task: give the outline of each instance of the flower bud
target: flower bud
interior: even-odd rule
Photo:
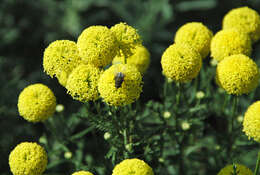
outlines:
[[[60,112],[64,111],[64,106],[61,104],[57,104],[56,107],[56,112],[60,113]]]
[[[64,158],[67,159],[71,159],[72,155],[72,152],[68,151],[64,153]]]
[[[243,117],[244,116],[240,115],[237,117],[237,121],[240,123],[244,122],[243,121]]]
[[[185,131],[190,129],[190,123],[189,123],[185,121],[183,122],[182,122],[181,126],[182,130],[184,130]]]
[[[205,97],[205,93],[202,91],[198,91],[196,94],[196,98],[199,99],[201,99]]]
[[[169,111],[165,111],[163,115],[163,116],[165,119],[169,119],[171,117],[171,113]]]
[[[111,138],[111,134],[109,132],[105,132],[104,135],[104,139],[107,140]]]

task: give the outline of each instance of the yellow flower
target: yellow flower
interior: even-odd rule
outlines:
[[[45,49],[43,59],[43,64],[44,70],[47,74],[51,76],[51,77],[56,76],[61,84],[64,86],[66,85],[67,77],[76,66],[81,63],[81,59],[79,56],[79,54],[76,43],[72,41],[66,40],[58,40],[53,42]]]
[[[253,173],[250,169],[243,165],[239,164],[235,164],[236,166],[236,174],[239,175],[253,175]],[[216,175],[230,175],[234,174],[234,172],[233,165],[227,165],[226,167],[222,168],[220,172]]]
[[[217,65],[216,74],[216,80],[218,85],[227,91],[227,93],[237,95],[247,94],[256,88],[258,84],[259,75],[259,71],[257,66],[255,62],[247,56],[240,54],[237,55],[234,55],[227,57],[223,60]]]
[[[140,35],[138,34],[136,29],[126,24],[127,23],[120,23],[115,25],[110,29],[116,38],[118,42],[120,50],[122,51],[124,56],[128,57],[132,55],[133,54],[131,50],[132,49],[134,49],[136,45],[141,45],[142,43],[142,41]]]
[[[213,36],[213,34],[206,26],[199,22],[189,22],[191,23],[187,23],[180,28],[178,30],[175,36],[175,40],[174,38],[175,43],[179,44],[180,43],[186,43],[190,45],[200,53],[202,58],[204,58],[209,54],[210,46],[210,42]]]
[[[132,159],[126,159],[121,162],[114,167],[112,175],[131,175],[129,174],[136,175],[154,175],[152,168],[146,163],[142,160],[136,158]]]
[[[243,131],[249,138],[249,139],[253,138],[255,141],[260,142],[260,101],[256,101],[256,102],[249,106],[244,116],[243,125]]]
[[[71,72],[67,73],[64,71],[59,72],[61,73],[56,74],[56,76],[58,80],[59,84],[65,87],[66,87],[67,82],[68,78],[68,77]]]
[[[42,84],[32,84],[34,85],[30,85],[23,90],[20,94],[18,100],[18,110],[20,115],[25,119],[31,122],[38,122],[46,120],[46,119],[54,114],[56,106],[56,99],[52,91],[46,86]]]
[[[150,61],[150,55],[149,51],[143,46],[139,45],[133,50],[133,55],[127,58],[127,64],[134,65],[139,70],[141,74],[144,74],[148,67],[149,67]],[[124,55],[119,55],[114,58],[112,63],[114,64],[123,63],[123,64],[125,63],[125,59]]]
[[[87,28],[80,34],[80,35],[78,39],[77,44],[79,50],[79,54],[82,58],[84,62],[88,64],[92,64],[98,67],[103,67],[111,63],[113,58],[114,58],[118,51],[118,47],[117,42],[115,37],[112,33],[107,27],[103,26],[92,26]]]
[[[79,171],[72,174],[73,175],[94,175],[88,171]]]
[[[98,87],[97,89],[98,82],[101,72],[98,68],[90,64],[86,65],[83,64],[74,69],[72,73],[70,75],[68,79],[66,87],[67,89],[67,93],[71,95],[73,98],[82,102],[93,101],[97,99],[98,97]]]
[[[239,7],[241,8],[237,8],[230,11],[226,14],[223,20],[223,29],[235,28],[242,32],[248,33],[253,42],[255,42],[259,40],[260,36],[260,17],[258,13],[254,10],[250,8],[246,7]]]
[[[138,99],[142,90],[142,77],[140,73],[136,68],[137,67],[125,64],[115,64],[117,65],[113,65],[108,69],[104,71],[104,72],[101,76],[98,83],[98,88],[100,95],[104,100],[107,103],[111,105],[118,106],[123,106],[132,103]]]
[[[238,30],[234,29],[225,29],[227,30],[222,30],[217,33],[212,39],[211,44],[211,56],[212,58],[217,60],[220,61],[226,57],[229,56],[237,54],[243,54],[249,56],[251,55],[252,48],[251,45],[251,40],[247,34],[239,32]]]
[[[163,73],[166,77],[171,79],[177,82],[186,82],[191,80],[197,76],[201,68],[202,64],[202,60],[200,54],[190,46],[187,44],[174,44],[170,46],[169,46],[163,54],[161,59],[161,63],[163,71]]]
[[[28,142],[22,142],[13,149],[9,156],[9,164],[11,171],[14,175],[40,175],[45,171],[47,164],[47,154],[43,147],[42,147],[36,143]]]

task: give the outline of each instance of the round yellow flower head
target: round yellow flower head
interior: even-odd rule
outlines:
[[[187,44],[173,44],[167,48],[163,54],[161,59],[161,63],[163,71],[163,73],[166,77],[171,79],[177,82],[186,82],[191,80],[197,76],[201,68],[202,64],[202,62],[201,55],[189,45]]]
[[[248,139],[253,138],[255,141],[260,142],[260,101],[258,101],[249,106],[244,116],[243,125],[243,132],[250,138]]]
[[[123,106],[132,103],[138,99],[142,90],[142,77],[140,73],[135,66],[133,66],[125,64],[115,64],[117,65],[112,65],[109,69],[105,70],[103,74],[101,76],[98,83],[98,90],[100,94],[100,95],[104,100],[104,101],[110,105],[119,106]]]
[[[239,164],[235,164],[236,166],[236,174],[239,175],[253,175],[253,173],[250,169],[243,165]],[[231,175],[235,173],[233,167],[233,165],[228,165],[226,166],[220,170],[220,172],[216,175]]]
[[[67,82],[69,74],[64,71],[62,71],[58,74],[56,74],[56,76],[58,80],[58,81],[62,86],[66,87]]]
[[[260,17],[258,13],[254,10],[250,8],[246,7],[239,7],[241,8],[237,8],[230,11],[226,14],[223,20],[223,29],[235,28],[242,32],[248,33],[253,42],[255,42],[259,40],[260,36]]]
[[[204,58],[209,54],[210,46],[210,42],[213,36],[213,34],[206,26],[199,22],[191,22],[184,25],[180,28],[178,30],[175,36],[175,40],[174,38],[175,43],[186,43],[190,45],[200,53],[202,58]]]
[[[46,86],[40,83],[36,84],[30,85],[23,90],[20,94],[18,100],[18,110],[20,115],[25,119],[31,122],[38,122],[46,120],[46,119],[54,114],[56,106],[56,99],[52,91]]]
[[[73,70],[68,79],[66,87],[67,89],[68,94],[70,94],[73,98],[82,102],[93,101],[97,99],[98,97],[98,87],[97,89],[98,82],[101,72],[98,68],[93,65],[89,64],[88,65],[82,64]]]
[[[136,47],[133,52],[133,55],[127,58],[127,64],[134,65],[139,70],[141,74],[144,74],[148,67],[149,67],[150,61],[150,54],[148,50],[143,46],[139,45],[141,46],[136,46]],[[119,55],[114,58],[112,63],[114,64],[123,63],[123,64],[125,63],[125,59],[124,55]]]
[[[239,55],[234,55],[227,57],[223,60],[217,65],[216,74],[216,80],[218,85],[227,91],[228,94],[240,95],[249,93],[257,87],[258,83],[259,76],[259,72],[258,68],[256,64],[253,60],[246,56],[241,54],[237,54]]]
[[[111,63],[113,58],[114,58],[118,51],[118,47],[117,42],[115,37],[112,33],[107,27],[103,26],[92,26],[87,28],[80,34],[80,35],[78,39],[77,44],[79,50],[79,54],[82,58],[84,62],[88,64],[92,64],[98,67],[103,67]]]
[[[220,61],[226,57],[229,56],[237,54],[243,54],[249,56],[251,55],[252,48],[251,45],[251,40],[247,34],[237,31],[239,30],[233,29],[225,29],[227,30],[222,30],[217,33],[212,39],[210,48],[211,50],[211,57],[216,60]]]
[[[88,171],[79,171],[72,174],[73,175],[94,175]]]
[[[22,142],[13,149],[9,156],[9,163],[10,169],[13,174],[14,175],[40,175],[45,171],[47,164],[48,160],[47,159],[47,154],[43,147],[42,147],[36,143],[28,142]]]
[[[146,175],[154,175],[152,168],[146,163],[142,160],[136,158],[132,159],[126,159],[121,162],[114,167],[112,175]]]
[[[122,54],[125,55],[127,57],[131,56],[133,54],[131,50],[132,49],[134,49],[136,45],[141,45],[142,43],[142,41],[140,35],[138,34],[136,29],[126,24],[127,23],[120,23],[115,25],[110,29],[116,38],[118,42],[120,50],[124,53]]]
[[[66,85],[67,78],[68,76],[75,67],[81,62],[81,57],[80,59],[79,54],[76,43],[72,41],[66,40],[58,40],[53,42],[45,49],[43,59],[43,63],[44,71],[49,75],[52,77],[55,76],[57,77],[59,81],[63,86]]]

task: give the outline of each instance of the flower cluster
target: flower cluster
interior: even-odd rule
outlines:
[[[47,154],[43,147],[42,147],[36,143],[28,142],[23,142],[18,145],[12,151],[9,156],[9,163],[11,171],[14,175],[41,175],[44,171],[46,169],[47,163]]]
[[[199,22],[190,22],[180,27],[176,33],[174,40],[176,44],[182,43],[186,43],[193,47],[195,49],[200,53],[202,58],[204,58],[209,54],[210,48],[210,44],[213,34],[206,26]]]
[[[87,65],[83,64],[73,70],[68,79],[67,85],[66,87],[68,91],[69,94],[75,99],[83,102],[96,100],[98,97],[98,91],[97,86],[99,78],[101,73],[100,69],[99,69],[94,66],[90,64]]]
[[[86,171],[78,171],[72,174],[73,175],[94,175],[90,172]]]
[[[112,175],[127,175],[131,174],[136,175],[154,175],[152,168],[147,164],[143,161],[139,159],[133,158],[135,159],[128,159],[124,160],[118,164],[117,164],[113,170],[113,171]]]
[[[78,39],[77,44],[79,51],[79,53],[83,60],[87,63],[93,64],[98,67],[103,67],[109,64],[116,55],[118,51],[118,47],[117,42],[115,37],[112,33],[107,27],[103,26],[92,26],[87,28],[80,34],[80,35]]]
[[[116,38],[120,49],[125,57],[128,57],[132,55],[133,54],[131,50],[135,48],[138,45],[142,45],[142,41],[141,38],[136,29],[130,26],[125,23],[119,23],[112,27],[111,26],[111,31],[114,35]]]
[[[240,175],[253,175],[253,173],[250,169],[243,165],[239,164],[235,164],[236,168],[236,172],[234,172],[234,170],[233,165],[228,165],[221,169],[219,173],[216,175],[229,175],[233,174]]]
[[[236,54],[243,54],[249,56],[251,55],[252,48],[251,44],[251,40],[248,35],[242,32],[238,32],[240,31],[236,29],[231,28],[233,29],[228,29],[219,31],[213,38],[212,38],[210,50],[211,48],[211,57],[219,61],[223,60],[225,57],[230,56]]]
[[[136,29],[124,23],[119,23],[109,28],[105,26],[91,26],[87,28],[80,34],[76,43],[72,41],[64,40],[59,40],[52,43],[46,48],[44,53],[43,62],[45,72],[52,77],[55,76],[63,86],[67,89],[67,93],[71,95],[73,99],[79,100],[80,102],[95,101],[100,97],[104,99],[104,101],[111,105],[122,106],[133,102],[138,99],[142,90],[142,77],[138,74],[143,74],[148,68],[150,61],[150,56],[149,52],[142,44],[141,38]],[[122,86],[117,88],[115,85],[118,81],[115,75],[122,72],[123,76],[121,79]],[[122,65],[109,68],[108,67],[112,62],[113,59],[113,64],[120,63]],[[98,82],[100,78],[108,80],[107,76],[110,76],[110,82],[106,81],[99,83]],[[127,70],[115,70],[119,67],[123,67]],[[129,68],[128,64],[133,66],[136,68]]]
[[[31,122],[38,122],[46,120],[46,119],[54,114],[56,107],[56,99],[52,91],[46,86],[42,84],[32,84],[34,85],[30,85],[23,90],[20,94],[18,100],[18,110],[20,115],[25,119]]]
[[[98,85],[98,89],[102,98],[104,99],[104,101],[111,105],[118,106],[123,106],[131,103],[138,99],[142,90],[142,77],[140,73],[137,69],[137,68],[131,65],[125,64],[115,64],[117,65],[113,65],[102,74],[99,80]]]
[[[260,101],[257,101],[248,107],[248,108],[244,116],[243,125],[243,130],[245,133],[249,138],[253,138],[255,141],[260,142],[260,129],[259,131],[260,125]]]
[[[238,95],[247,94],[252,91],[258,86],[259,72],[257,64],[253,61],[250,57],[252,50],[252,43],[259,39],[258,34],[260,37],[260,17],[258,13],[252,9],[245,7],[240,7],[232,10],[226,14],[223,20],[223,29],[217,33],[212,39],[210,48],[211,52],[211,57],[219,62],[217,66],[216,75],[216,83],[228,93],[231,94]]]
[[[223,29],[235,28],[239,30],[241,32],[243,32],[249,35],[253,42],[257,42],[259,40],[260,36],[260,15],[254,10],[250,8],[246,7],[242,7],[231,10],[229,13],[228,12],[225,16],[223,20]]]
[[[227,93],[237,95],[247,94],[256,88],[259,82],[259,72],[258,68],[256,64],[253,60],[246,56],[241,54],[237,54],[239,55],[234,55],[227,57],[218,64],[216,72],[216,78],[218,85],[227,91]]]
[[[161,59],[161,63],[163,71],[163,73],[166,77],[171,79],[177,82],[186,82],[191,80],[197,76],[201,68],[202,64],[202,59],[200,54],[189,45],[187,44],[181,43],[177,44],[177,43],[168,47],[164,53],[163,54]]]
[[[121,55],[119,55],[114,58],[112,63],[115,64],[123,63],[133,65],[138,69],[141,74],[144,74],[149,66],[150,62],[150,54],[148,50],[143,46],[141,45],[137,45],[133,50],[133,55],[129,57],[125,58],[125,56]]]
[[[58,40],[53,42],[46,48],[44,52],[43,63],[44,71],[49,75],[52,77],[55,76],[57,77],[61,85],[66,86],[67,77],[76,66],[81,63],[81,58],[80,58],[78,50],[77,45],[75,42],[67,40]]]

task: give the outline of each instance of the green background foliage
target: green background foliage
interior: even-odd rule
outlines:
[[[41,141],[47,150],[50,162],[46,174],[68,174],[78,169],[89,169],[99,175],[111,174],[112,167],[111,161],[115,147],[109,147],[116,143],[116,139],[108,142],[103,139],[104,132],[108,130],[111,126],[98,125],[99,121],[92,117],[85,121],[86,116],[90,115],[93,104],[85,105],[73,100],[62,86],[58,84],[57,80],[49,78],[43,71],[42,63],[43,51],[54,40],[67,39],[75,41],[83,29],[92,25],[105,25],[110,27],[119,22],[123,21],[136,28],[142,37],[145,45],[151,52],[151,64],[144,78],[144,89],[137,106],[141,109],[135,114],[138,120],[144,120],[148,126],[155,123],[154,130],[160,132],[160,125],[164,125],[162,118],[164,111],[172,111],[174,105],[173,100],[176,93],[176,88],[174,84],[166,85],[170,90],[163,94],[164,78],[161,73],[160,59],[163,52],[173,41],[174,34],[179,27],[187,22],[200,21],[209,27],[214,33],[221,29],[222,18],[232,8],[243,6],[248,6],[260,12],[260,0],[255,0],[149,0],[2,0],[0,4],[0,79],[1,83],[0,90],[1,95],[0,102],[0,170],[1,174],[11,174],[8,164],[8,156],[11,150],[19,143],[23,141]],[[179,106],[179,115],[183,116],[182,120],[192,122],[192,127],[186,134],[187,145],[184,152],[186,165],[190,165],[186,174],[215,174],[227,163],[231,163],[223,148],[228,144],[226,136],[224,132],[231,109],[231,99],[218,89],[214,81],[215,67],[210,66],[210,61],[208,57],[203,64],[203,69],[198,80],[199,84],[195,88],[194,83],[185,85],[185,89],[187,102],[181,102]],[[63,114],[57,114],[45,124],[40,123],[34,124],[28,122],[19,116],[16,105],[19,94],[23,88],[30,84],[39,82],[48,85],[54,92],[57,98],[57,102],[66,106]],[[176,174],[174,162],[178,161],[176,156],[179,149],[169,143],[163,156],[168,158],[158,163],[158,157],[161,153],[159,147],[161,137],[152,137],[150,141],[145,137],[143,142],[134,145],[141,155],[154,169],[156,174]],[[236,162],[243,163],[253,169],[256,160],[257,146],[255,142],[248,141],[240,130],[241,139],[235,145]],[[247,96],[242,96],[239,103],[238,114],[243,114],[249,104],[260,98],[259,87],[255,92]],[[260,67],[260,41],[254,45],[253,58]],[[198,103],[195,98],[195,92],[201,90],[206,93],[206,97]],[[65,151],[72,151],[72,159],[63,158]],[[144,128],[139,132],[149,135],[152,130]],[[223,98],[227,98],[226,108],[222,110]],[[60,132],[66,129],[60,119],[70,128],[65,132]],[[196,139],[189,137],[196,132]],[[105,116],[106,110],[105,108],[100,111]],[[96,131],[93,124],[101,128]],[[141,146],[145,145],[147,149]]]

